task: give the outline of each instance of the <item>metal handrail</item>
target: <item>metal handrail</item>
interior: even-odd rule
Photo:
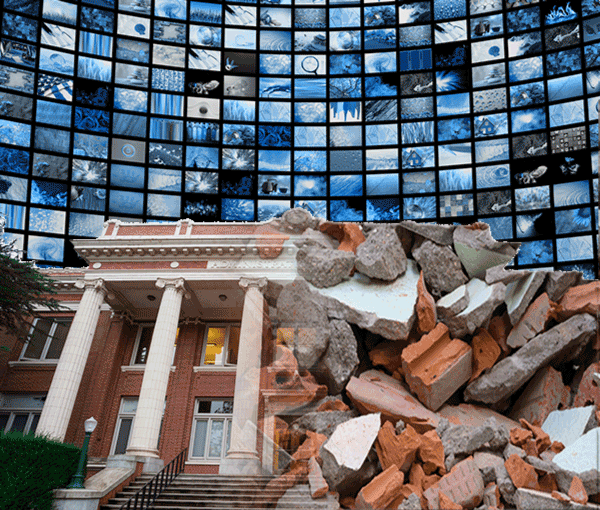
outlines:
[[[175,457],[172,461],[159,472],[134,495],[125,503],[120,508],[120,510],[126,509],[129,510],[145,510],[151,505],[164,489],[168,487],[178,474],[183,470],[188,449],[186,447],[182,452]]]

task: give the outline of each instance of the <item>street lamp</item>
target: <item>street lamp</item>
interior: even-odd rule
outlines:
[[[90,438],[97,425],[97,421],[92,417],[84,422],[85,436],[78,466],[76,473],[74,474],[70,484],[66,487],[69,489],[81,489],[85,488],[83,483],[84,479],[83,471],[87,456],[87,450]]]

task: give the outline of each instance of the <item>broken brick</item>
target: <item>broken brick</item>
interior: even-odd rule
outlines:
[[[391,465],[360,490],[355,500],[356,506],[356,510],[374,510],[385,509],[396,497],[398,491],[404,482],[404,477],[396,465]]]
[[[490,334],[496,341],[503,351],[505,353],[510,352],[510,348],[507,344],[507,339],[512,327],[508,313],[504,312],[501,316],[495,316],[491,319],[487,329]]]
[[[410,468],[409,477],[409,483],[417,487],[421,488],[421,492],[423,489],[423,485],[425,477],[425,472],[424,474],[423,468],[418,462],[414,462]]]
[[[436,304],[432,296],[425,287],[423,272],[422,270],[417,284],[418,298],[416,305],[416,309],[418,322],[418,329],[421,334],[427,333],[434,329],[437,323],[437,317]]]
[[[569,288],[559,301],[558,315],[563,320],[567,319],[578,314],[587,313],[596,316],[600,313],[600,281],[592,281],[591,283]]]
[[[599,407],[600,401],[600,386],[594,381],[593,374],[600,371],[600,362],[596,362],[589,365],[585,371],[578,386],[576,395],[573,402],[573,407],[582,407],[590,404],[591,403]]]
[[[490,482],[484,489],[483,502],[487,507],[491,507],[500,508],[502,504],[501,502],[501,498],[499,489],[496,483]]]
[[[550,493],[558,490],[558,486],[555,475],[552,473],[545,473],[540,476],[538,481],[539,485],[539,489],[544,492]]]
[[[291,457],[294,461],[307,460],[313,457],[320,459],[319,452],[321,446],[328,440],[327,436],[308,430],[306,433],[308,437]]]
[[[526,420],[521,418],[520,421],[521,425],[532,431],[536,442],[536,446],[538,451],[538,454],[541,453],[550,447],[552,443],[548,434],[539,426],[533,425]]]
[[[468,382],[470,382],[477,378],[483,371],[489,369],[494,366],[501,353],[501,349],[492,336],[484,329],[480,328],[477,333],[473,338],[472,342],[473,354],[473,362],[472,375]]]
[[[469,509],[477,507],[481,502],[483,498],[484,486],[482,475],[472,457],[468,457],[455,465],[450,472],[442,477],[437,485],[432,486],[424,492],[429,508],[438,508],[440,491],[445,493],[453,501]]]
[[[428,334],[423,336],[421,340],[405,348],[402,354],[402,366],[406,381],[411,389],[428,408],[434,411],[440,408],[448,398],[470,378],[472,371],[472,349],[468,344],[460,340],[451,340],[447,326],[440,323]]]
[[[407,346],[405,342],[389,340],[381,342],[369,351],[369,358],[374,366],[384,366],[390,373],[394,373],[402,364],[402,351]]]
[[[555,490],[551,492],[551,496],[559,501],[567,503],[570,502],[570,498],[565,495],[562,493],[556,490]]]
[[[329,489],[328,485],[322,474],[321,468],[315,457],[310,457],[308,464],[308,479],[311,496],[314,499],[320,498],[326,495]]]
[[[538,371],[533,378],[527,385],[513,406],[510,413],[510,417],[516,420],[523,418],[530,422],[537,420],[542,424],[551,412],[563,407],[567,407],[570,400],[570,388],[563,383],[562,377],[561,373],[552,367],[548,366]]]
[[[558,441],[553,441],[550,447],[550,450],[555,453],[559,453],[563,450],[565,449],[565,445],[562,443]]]
[[[504,465],[515,487],[520,488],[538,489],[539,487],[537,474],[534,468],[523,460],[518,454],[513,454],[505,461]]]
[[[425,491],[437,483],[438,483],[441,478],[441,476],[436,474],[431,474],[433,475],[426,476],[424,477],[423,482],[423,491]]]
[[[420,436],[421,442],[418,451],[418,456],[423,463],[423,469],[426,475],[429,475],[433,473],[438,469],[441,474],[445,474],[444,453],[443,443],[435,430],[431,430]]]
[[[578,476],[574,476],[571,483],[568,493],[568,495],[571,499],[577,503],[584,505],[588,502],[588,496],[582,481]]]
[[[526,430],[522,428],[517,427],[510,429],[510,443],[521,448],[528,440],[533,438],[533,434],[530,430]]]
[[[439,496],[439,510],[463,510],[462,505],[456,503],[449,498],[444,492],[440,491]]]
[[[390,465],[396,465],[402,472],[407,473],[415,459],[417,451],[420,445],[420,437],[416,432],[413,427],[407,424],[405,429],[400,435],[396,435],[393,425],[387,420],[379,431],[375,443],[376,450],[382,469],[386,470]]]
[[[522,447],[522,448],[526,453],[529,456],[538,457],[538,452],[537,448],[536,441],[535,439],[528,439]]]
[[[551,301],[546,293],[543,293],[534,301],[530,304],[525,313],[518,323],[514,325],[507,338],[507,345],[513,348],[517,348],[522,346],[543,331],[548,323],[555,315],[556,304]]]
[[[343,401],[339,399],[329,400],[322,403],[316,410],[316,412],[331,411],[349,411],[350,409]]]
[[[343,222],[345,223],[336,223],[327,221],[320,225],[319,230],[329,235],[339,241],[338,250],[356,253],[356,248],[366,240],[366,239],[359,225],[355,223]]]

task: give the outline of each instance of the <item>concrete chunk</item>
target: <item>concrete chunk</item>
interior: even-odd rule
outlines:
[[[387,281],[391,281],[395,279],[406,271],[407,261],[406,255],[399,240],[394,228],[386,225],[381,225],[370,231],[365,242],[359,245],[356,251],[356,269],[370,278],[375,278]]]
[[[569,288],[577,286],[582,279],[582,273],[578,271],[548,271],[544,287],[545,292],[548,294],[550,300],[557,302]]]
[[[406,273],[391,283],[373,280],[359,273],[355,273],[352,278],[333,287],[322,289],[310,288],[320,296],[326,307],[330,318],[342,319],[347,321],[371,332],[392,340],[406,340],[415,320],[415,305],[418,297],[417,286],[419,275],[416,262],[408,260]]]
[[[298,274],[304,278],[315,287],[322,288],[332,287],[349,278],[355,263],[355,255],[351,252],[324,248],[316,246],[300,248],[297,252],[296,257]]]
[[[486,283],[490,285],[496,283],[503,283],[507,285],[520,279],[528,275],[528,270],[521,270],[505,269],[505,265],[501,265],[495,266],[486,270],[484,279]]]
[[[456,227],[452,225],[437,224],[431,223],[424,223],[407,220],[408,221],[402,221],[399,226],[404,229],[408,230],[440,245],[452,245],[454,240],[453,238],[453,234]]]
[[[534,301],[530,304],[522,318],[515,324],[508,336],[507,341],[508,346],[515,348],[521,347],[531,339],[543,331],[550,320],[554,317],[555,313],[556,304],[550,301],[547,294],[543,293]]]
[[[472,350],[470,346],[461,340],[452,340],[445,325],[440,323],[429,333],[425,335],[417,342],[406,347],[402,353],[403,371],[407,382],[410,388],[429,409],[436,410],[461,386],[469,380],[472,372]]]
[[[520,488],[516,492],[516,498],[517,510],[600,510],[600,505],[587,502],[584,506],[575,502],[565,503],[560,500],[555,498],[550,494],[536,490]]]
[[[570,392],[569,387],[564,385],[561,373],[549,366],[538,371],[530,382],[529,382],[512,408],[509,415],[512,419],[517,420],[523,418],[530,422],[539,421],[539,423],[543,423],[550,413],[559,408],[559,406],[567,407],[570,399]]]
[[[338,465],[347,467],[353,470],[358,470],[366,459],[367,455],[377,436],[381,423],[381,417],[380,413],[373,413],[367,415],[352,419],[337,426],[336,430],[323,446],[328,451],[335,457]]]
[[[328,387],[330,394],[336,395],[340,394],[359,364],[357,341],[351,328],[346,321],[339,320],[332,320],[330,323],[330,329],[331,333],[327,350],[323,356],[318,366],[318,370],[317,379],[323,381]]]
[[[490,403],[495,403],[510,396],[527,382],[538,370],[558,357],[567,353],[583,342],[589,340],[595,333],[597,328],[596,319],[587,313],[573,317],[531,340],[514,354],[498,362],[488,373],[483,375],[468,385],[465,391],[465,399]]]
[[[578,474],[589,470],[599,470],[599,465],[598,452],[600,447],[599,442],[600,428],[594,428],[579,438],[568,446],[561,452],[554,456],[553,462],[562,469],[574,472]]]
[[[396,423],[399,419],[410,425],[419,433],[423,433],[436,427],[438,423],[438,416],[424,406],[397,380],[380,371],[370,370],[360,375],[360,378],[352,377],[346,388],[347,394],[357,408],[364,414],[371,412],[380,412],[385,419]]]
[[[515,282],[509,284],[506,288],[506,292],[505,301],[511,324],[515,325],[522,317],[537,291],[545,280],[545,273],[540,271],[532,271],[529,275]]]
[[[578,407],[570,409],[552,411],[542,424],[542,428],[550,437],[551,441],[559,441],[566,447],[570,446],[578,440],[584,433],[590,421],[595,420],[595,406],[588,406],[584,407]]]
[[[464,267],[470,278],[475,278],[484,279],[486,275],[486,271],[495,266],[506,264],[511,261],[516,254],[520,243],[499,242],[492,237],[489,226],[486,223],[478,222],[471,225],[462,226],[457,226],[453,235],[453,240],[454,248]]]
[[[447,246],[441,246],[431,241],[425,241],[418,248],[414,248],[412,252],[413,256],[423,271],[425,281],[434,296],[439,296],[451,292],[461,285],[465,284],[468,280],[467,276],[463,272],[460,260],[451,248]]]
[[[468,334],[472,334],[480,327],[487,327],[493,312],[504,300],[506,287],[501,282],[490,286],[481,280],[474,278],[468,282],[466,286],[469,297],[469,304],[463,311],[452,317],[440,318],[448,327],[453,337],[461,338]]]

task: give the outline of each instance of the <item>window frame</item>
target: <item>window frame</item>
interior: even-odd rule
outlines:
[[[121,396],[119,408],[110,448],[110,455],[115,455],[115,451],[121,426],[123,419],[131,419],[131,425],[129,435],[128,434],[125,450],[129,447],[131,439],[131,432],[133,429],[137,412],[137,407],[139,404],[139,396]],[[123,408],[125,401],[137,401],[135,412],[123,411]],[[158,440],[157,443],[157,449],[159,449],[160,443],[162,436],[162,429],[164,421],[164,415],[166,407],[166,398],[165,401],[165,405],[163,408],[163,412]]]
[[[232,424],[233,412],[233,397],[196,397],[194,400],[194,409],[188,453],[188,461],[207,464],[219,464],[227,455],[230,445]],[[222,421],[224,422],[223,437],[221,447],[221,457],[209,457],[208,452],[210,445],[210,436],[212,429],[212,424],[216,421]],[[231,413],[201,413],[197,411],[200,402],[205,401],[229,401],[232,405],[232,409]],[[197,423],[201,421],[207,421],[207,425],[204,449],[204,456],[193,456],[194,445]]]
[[[143,329],[146,328],[155,328],[156,324],[151,322],[138,323],[138,332],[137,330],[131,357],[128,366],[142,368],[146,366],[148,356],[151,344],[152,337],[148,348],[148,353],[146,357],[146,363],[135,363],[138,353],[140,345],[142,334]],[[173,351],[173,354],[171,362],[171,366],[174,366],[175,357],[180,329],[178,325]]]
[[[237,364],[229,363],[225,362],[225,356],[222,364],[206,364],[205,361],[206,349],[208,345],[208,335],[210,328],[219,328],[226,327],[226,334],[223,346],[223,351],[227,354],[230,337],[232,327],[240,327],[240,336],[239,343],[241,341],[241,322],[213,322],[205,324],[206,325],[203,337],[203,343],[200,362],[200,367],[207,368],[235,368]],[[239,344],[238,342],[238,356],[239,354]]]
[[[38,416],[38,420],[36,423],[36,428],[43,409],[43,404],[40,408],[28,407],[5,407],[4,403],[4,395],[0,394],[0,414],[8,413],[8,419],[6,425],[2,430],[11,430],[15,418],[17,414],[28,414],[28,416],[23,431],[24,434],[35,433],[35,428],[32,432],[31,427],[36,416]],[[37,393],[33,394],[9,394],[16,397],[20,396],[25,397],[42,398],[44,404],[47,395],[42,393]]]
[[[73,322],[73,317],[36,317],[31,326],[28,335],[28,341],[24,344],[18,359],[19,362],[30,363],[57,364],[64,349],[64,343],[58,358],[46,358],[47,353],[50,348],[53,339],[59,324],[68,324],[69,328],[67,332],[67,337]],[[41,358],[26,358],[25,354],[29,346],[36,327],[40,320],[48,320],[52,322],[51,326],[46,336],[40,357]]]

